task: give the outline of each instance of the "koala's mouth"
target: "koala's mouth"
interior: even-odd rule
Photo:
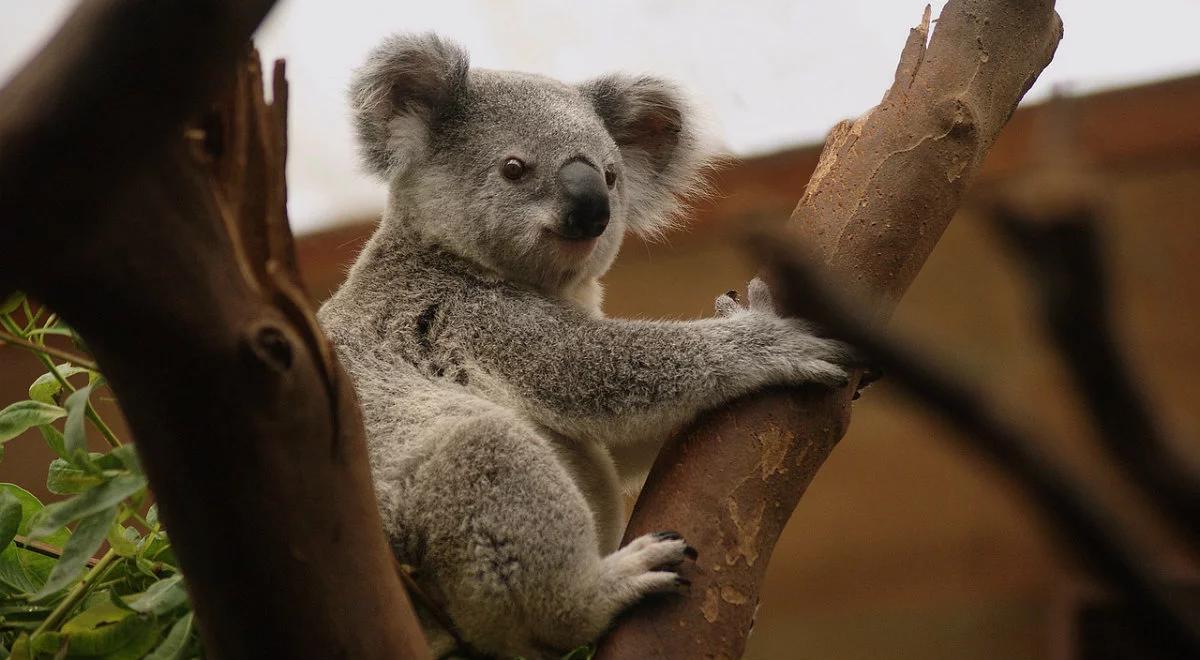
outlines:
[[[574,255],[584,255],[591,252],[599,242],[599,237],[583,238],[585,237],[575,238],[567,237],[551,229],[543,229],[544,233],[559,251]]]

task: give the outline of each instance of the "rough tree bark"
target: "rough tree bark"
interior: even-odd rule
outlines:
[[[52,306],[85,336],[122,404],[185,574],[209,655],[224,658],[423,658],[429,654],[396,573],[375,505],[359,414],[352,389],[311,316],[296,277],[284,204],[285,86],[280,68],[275,72],[275,104],[265,104],[256,61],[240,70],[231,92],[185,140],[184,120],[201,113],[244,56],[248,36],[273,3],[268,0],[94,0],[83,3],[52,42],[0,93],[0,229],[5,237],[0,286],[19,287]]]
[[[884,321],[920,269],[958,207],[962,194],[1020,99],[1051,60],[1063,33],[1053,0],[949,0],[929,41],[929,10],[906,42],[892,86],[878,106],[855,121],[839,124],[830,135],[818,165],[790,223],[815,258],[852,287],[874,299],[879,320]],[[752,624],[761,585],[774,544],[809,483],[846,430],[857,378],[847,388],[832,392],[777,390],[763,392],[703,417],[663,448],[625,530],[627,540],[657,529],[678,529],[699,551],[690,597],[649,602],[638,608],[602,642],[599,658],[735,658],[741,656]]]

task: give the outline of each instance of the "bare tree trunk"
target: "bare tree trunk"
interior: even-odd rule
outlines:
[[[121,401],[185,575],[209,655],[224,658],[423,658],[429,654],[393,565],[375,504],[359,413],[352,388],[316,325],[297,280],[285,208],[286,88],[280,67],[274,78],[275,103],[264,103],[257,59],[243,66],[219,106],[183,139],[185,119],[200,114],[244,56],[246,39],[271,5],[270,1],[93,0],[82,4],[58,35],[0,95],[0,222],[5,240],[0,283],[23,289],[55,308],[84,335]]]
[[[885,319],[918,272],[957,209],[963,193],[1017,103],[1051,59],[1063,32],[1052,0],[951,0],[943,10],[929,44],[929,10],[906,42],[893,85],[879,105],[856,121],[839,124],[832,132],[817,167],[792,218],[792,227],[817,258],[854,288],[876,300],[879,320]],[[837,392],[774,390],[764,392],[708,414],[666,446],[656,462],[626,530],[626,540],[656,529],[678,529],[700,552],[689,597],[651,602],[637,609],[602,643],[599,658],[737,658],[744,650],[769,558],[780,533],[809,483],[846,430],[855,383]]]

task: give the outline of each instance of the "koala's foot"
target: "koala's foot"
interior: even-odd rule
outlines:
[[[614,598],[617,611],[634,603],[650,593],[676,592],[686,591],[691,583],[676,571],[687,560],[694,561],[698,555],[697,551],[686,543],[678,533],[666,531],[643,535],[601,560],[601,583],[600,588],[609,592]]]

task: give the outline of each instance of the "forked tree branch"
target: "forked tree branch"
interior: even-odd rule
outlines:
[[[374,498],[360,419],[352,388],[317,327],[298,284],[285,208],[286,88],[280,67],[273,78],[274,104],[265,103],[256,56],[245,64],[245,41],[272,3],[266,0],[93,0],[83,3],[56,37],[0,95],[0,230],[6,241],[0,283],[20,287],[55,308],[84,335],[119,398],[184,572],[209,656],[224,658],[425,658],[429,653],[393,566]],[[184,120],[203,114],[205,120],[185,132]],[[204,109],[220,93],[214,110]]]
[[[810,252],[851,287],[872,298],[879,321],[885,320],[922,265],[958,207],[964,191],[1017,104],[1053,56],[1063,31],[1052,0],[949,0],[929,41],[930,11],[908,38],[892,85],[880,105],[857,120],[836,126],[792,219],[792,227]],[[659,529],[678,529],[699,551],[690,597],[644,604],[612,632],[600,649],[600,658],[737,658],[743,653],[771,551],[802,494],[846,429],[855,382],[838,392],[769,390],[706,415],[662,449],[626,529],[626,540]]]

